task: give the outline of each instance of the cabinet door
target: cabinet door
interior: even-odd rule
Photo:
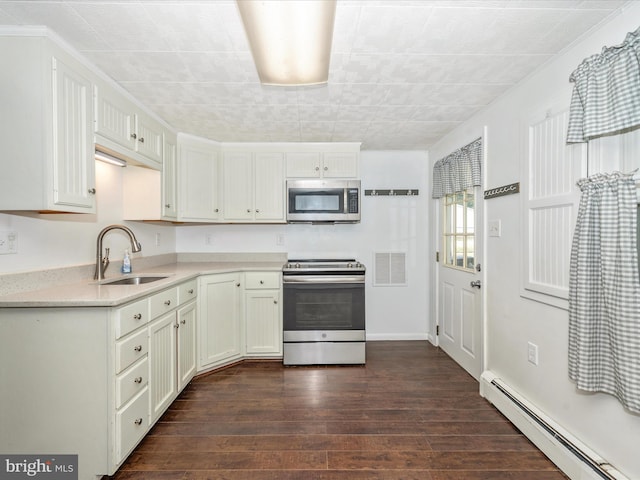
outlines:
[[[53,157],[53,204],[86,208],[88,213],[95,210],[95,163],[93,151],[92,122],[91,82],[81,74],[71,69],[57,58],[53,58],[53,87],[54,91],[53,128],[55,139]]]
[[[179,174],[178,189],[178,213],[179,220],[189,220],[198,221],[219,219],[218,194],[218,152],[211,146],[207,145],[181,144],[178,150],[178,170]]]
[[[278,356],[282,354],[282,317],[279,290],[255,290],[246,292],[245,301],[246,339],[246,355],[273,355]]]
[[[256,153],[254,161],[254,195],[255,217],[256,221],[272,222],[285,220],[285,192],[284,169],[284,161],[283,154],[279,153]]]
[[[178,327],[177,332],[178,336],[177,351],[178,393],[188,384],[195,374],[196,370],[196,301],[192,302],[180,308],[177,313]]]
[[[100,86],[96,86],[95,93],[97,108],[95,126],[95,132],[102,137],[112,141],[129,150],[134,151],[136,146],[135,122],[132,105],[125,101],[123,97],[117,94],[106,87]]]
[[[242,352],[241,345],[241,324],[240,319],[241,283],[239,274],[222,274],[201,277],[198,299],[201,313],[198,317],[200,350],[199,357],[199,370],[209,368],[234,358],[239,358]]]
[[[354,152],[327,152],[323,154],[323,160],[322,175],[326,178],[354,178],[358,176],[358,153]]]
[[[165,144],[163,156],[162,179],[162,218],[172,220],[177,218],[177,148],[175,140],[167,136],[165,140]]]
[[[151,423],[153,424],[177,396],[176,349],[176,312],[171,312],[152,322],[149,326],[149,361],[150,375],[149,382],[151,399],[150,404]]]
[[[147,158],[159,164],[163,161],[163,127],[144,115],[137,114],[135,117],[136,125],[136,151]]]
[[[318,152],[294,152],[286,154],[286,176],[293,178],[316,178],[321,176],[321,154]]]
[[[223,217],[225,220],[246,221],[251,221],[254,217],[253,184],[253,166],[252,153],[248,152],[223,152]]]

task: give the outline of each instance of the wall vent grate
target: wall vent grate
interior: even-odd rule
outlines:
[[[374,277],[373,286],[407,286],[406,263],[406,252],[376,252],[374,255]]]

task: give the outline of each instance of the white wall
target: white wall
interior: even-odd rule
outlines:
[[[494,372],[548,415],[633,480],[640,478],[640,456],[636,453],[640,442],[640,416],[629,413],[611,396],[578,392],[568,377],[568,312],[520,297],[522,244],[521,231],[521,199],[518,194],[485,201],[486,221],[502,220],[502,237],[487,237],[485,266],[486,270],[486,368]],[[488,129],[485,188],[491,188],[523,180],[522,169],[527,120],[532,113],[569,105],[572,85],[568,80],[570,74],[585,57],[601,51],[602,47],[616,45],[623,41],[626,32],[637,29],[640,16],[640,2],[627,7],[625,11],[554,59],[520,85],[442,140],[428,153],[433,162],[460,146],[486,125]],[[527,362],[527,341],[539,345],[539,366]],[[431,237],[431,244],[434,251],[435,238]]]
[[[428,158],[426,152],[405,152],[401,151],[375,152],[363,151],[361,155],[361,170],[362,189],[410,188],[420,190],[420,195],[415,197],[363,197],[362,223],[343,225],[218,225],[178,227],[176,236],[177,250],[181,252],[287,252],[290,258],[351,256],[363,262],[368,270],[366,290],[367,334],[368,339],[425,339],[427,334],[427,321],[428,303],[425,296],[428,286],[428,276],[425,268],[427,231],[428,227],[427,198]],[[407,252],[408,286],[372,287],[374,252],[391,252]],[[284,245],[277,245],[278,235],[284,236]],[[208,236],[212,244],[206,244]]]
[[[105,226],[116,223],[123,223],[122,178],[125,169],[96,161],[97,214],[45,214],[27,213],[20,215],[0,213],[0,231],[15,231],[18,237],[18,254],[0,255],[0,274],[22,272],[95,263],[97,235]],[[134,269],[136,258],[175,252],[175,228],[134,222],[123,222],[132,229],[143,246],[143,251],[132,255]],[[130,248],[130,244],[125,234],[114,230],[105,236],[103,245],[111,249],[110,259],[121,261],[125,248]],[[160,246],[155,245],[155,233],[160,233]]]

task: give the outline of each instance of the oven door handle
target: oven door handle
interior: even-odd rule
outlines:
[[[283,278],[283,284],[293,283],[316,284],[355,283],[364,283],[366,278],[362,275],[357,275],[345,276],[341,275],[337,276],[323,275],[285,275]]]

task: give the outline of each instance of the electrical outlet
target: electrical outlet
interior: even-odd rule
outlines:
[[[528,361],[534,365],[538,365],[538,347],[537,345],[530,342],[528,342],[528,351],[527,349],[528,357]]]
[[[14,231],[0,231],[0,254],[16,254],[18,250],[17,247],[17,233]]]
[[[213,234],[209,233],[208,233],[206,234],[205,235],[205,245],[212,245],[213,243]]]

